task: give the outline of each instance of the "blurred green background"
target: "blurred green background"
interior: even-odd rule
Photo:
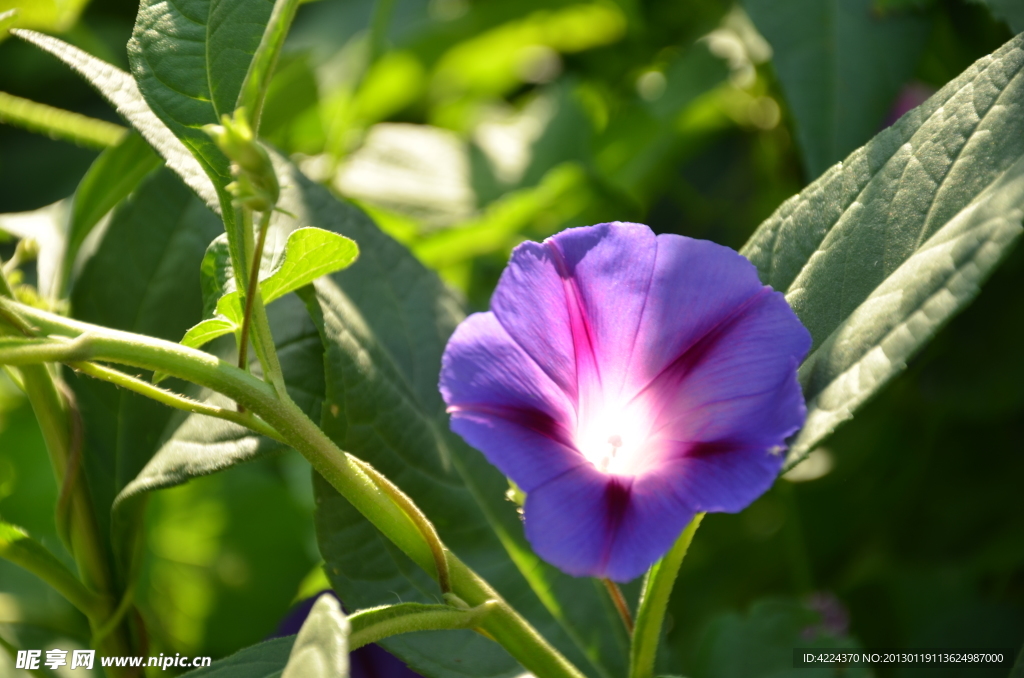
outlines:
[[[781,201],[1024,27],[1024,15],[1010,3],[951,0],[752,0],[740,5],[718,0],[585,1],[491,0],[320,0],[301,7],[267,102],[261,135],[294,157],[308,174],[358,204],[464,296],[470,309],[484,309],[512,246],[572,226],[622,219],[738,248]],[[1024,638],[1024,353],[1019,348],[1024,322],[1024,253],[1017,250],[987,284],[977,302],[947,327],[901,376],[808,460],[741,515],[709,515],[684,564],[671,609],[668,651],[677,670],[694,676],[731,675],[709,667],[709,656],[727,650],[738,635],[758,636],[759,615],[772,605],[817,609],[834,629],[870,648],[983,647],[1020,648]],[[272,457],[154,495],[147,512],[149,553],[139,596],[155,651],[221,656],[266,637],[299,594],[317,585],[308,469],[296,455]],[[27,405],[9,383],[0,382],[0,517],[23,526],[60,552],[51,514],[56,494],[44,447]],[[0,124],[0,214],[35,210],[69,196],[98,151]],[[52,32],[123,69],[136,7],[130,0],[0,2],[0,10],[22,6],[21,24]],[[73,646],[84,634],[83,619],[29,576],[0,561],[0,636],[24,645]],[[10,38],[0,44],[0,91],[115,122],[112,110],[71,71],[33,47]],[[911,671],[879,670],[881,676],[924,675]],[[0,253],[8,259],[15,243],[8,238]],[[0,677],[13,672],[0,658]]]

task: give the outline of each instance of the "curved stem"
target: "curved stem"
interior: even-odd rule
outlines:
[[[426,572],[438,578],[435,556],[415,522],[365,470],[367,464],[344,452],[287,397],[280,398],[271,385],[209,354],[174,343],[96,326],[62,317],[0,298],[0,309],[18,313],[46,332],[73,338],[43,346],[34,346],[31,355],[16,349],[0,349],[0,362],[72,362],[101,360],[161,371],[223,393],[253,412],[279,432],[284,440],[302,455],[341,494],[379,530]],[[495,609],[482,620],[480,628],[497,641],[530,672],[545,678],[584,678],[582,673],[552,646],[483,579],[453,554],[447,553],[452,592],[472,607],[496,600]]]
[[[497,606],[497,601],[488,601],[474,608],[460,609],[445,605],[429,605],[414,603],[406,603],[357,611],[348,617],[352,627],[349,639],[349,651],[391,636],[415,631],[469,629],[479,626],[483,618]]]
[[[109,606],[103,597],[87,588],[49,551],[21,529],[7,523],[0,522],[0,557],[9,561],[36,575],[50,586],[90,619],[99,619],[108,613]]]
[[[669,599],[680,567],[696,531],[704,517],[704,513],[698,513],[684,530],[669,552],[651,567],[645,579],[638,609],[635,628],[633,633],[630,656],[630,678],[651,678],[653,674],[657,650],[660,640],[662,627]]]
[[[240,412],[207,404],[156,386],[151,383],[121,372],[95,363],[85,362],[72,362],[68,365],[74,370],[130,390],[174,408],[188,412],[205,415],[230,421],[246,427],[260,434],[282,442],[280,434],[265,422],[249,412]]]

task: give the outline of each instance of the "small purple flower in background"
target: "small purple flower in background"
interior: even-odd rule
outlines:
[[[614,223],[567,230],[543,242],[518,245],[494,293],[490,312],[473,314],[458,327],[447,345],[439,384],[451,416],[451,427],[527,493],[524,509],[525,534],[538,554],[567,573],[627,581],[641,574],[667,551],[697,511],[739,512],[770,487],[782,465],[785,439],[801,427],[806,411],[795,373],[812,340],[781,294],[761,284],[753,265],[735,251],[715,244],[674,235],[657,236],[643,224]]]

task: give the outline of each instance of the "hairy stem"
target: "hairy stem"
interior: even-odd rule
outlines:
[[[631,645],[629,678],[652,678],[654,671],[656,655],[661,636],[661,631],[669,599],[681,565],[696,531],[704,517],[704,513],[698,513],[684,530],[668,553],[651,567],[644,581]]]
[[[407,603],[361,610],[349,616],[352,631],[349,640],[349,651],[394,635],[411,632],[433,630],[471,629],[480,625],[484,617],[497,607],[497,601],[489,601],[467,610],[444,605],[428,605],[413,603]]]
[[[116,370],[95,363],[83,362],[72,362],[68,365],[74,370],[130,390],[179,410],[218,418],[242,425],[262,435],[281,441],[280,434],[265,422],[249,412],[241,413],[230,409],[213,406],[187,397]]]
[[[102,361],[119,363],[167,373],[217,391],[233,399],[260,417],[281,434],[283,439],[306,458],[316,470],[379,530],[432,577],[439,578],[434,553],[414,520],[366,471],[367,464],[344,452],[289,399],[280,397],[269,384],[209,354],[170,342],[74,321],[0,298],[0,309],[17,312],[48,333],[70,337],[73,341],[55,341],[48,347],[38,347],[31,355],[0,349],[0,362],[55,361]],[[583,678],[583,674],[557,651],[484,580],[452,553],[447,555],[452,591],[470,606],[478,606],[494,599],[496,607],[482,620],[480,628],[497,641],[530,672],[546,678]]]

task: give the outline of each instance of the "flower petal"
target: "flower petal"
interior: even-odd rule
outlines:
[[[764,288],[753,265],[735,251],[708,241],[696,240],[675,235],[657,236],[657,253],[652,279],[637,334],[636,345],[629,364],[629,383],[632,394],[643,388],[691,346],[734,312],[741,305]]]
[[[661,473],[669,479],[678,497],[695,511],[735,513],[744,509],[771,487],[779,473],[785,458],[781,451],[771,451],[761,444],[726,441],[712,443],[680,444],[679,454],[674,461],[661,467]]]
[[[779,445],[802,424],[806,412],[796,376],[796,367],[809,348],[811,339],[781,294],[763,288],[686,350],[651,383],[644,393],[656,409],[656,427],[662,437],[687,442],[711,442],[725,440],[763,443],[764,449]]]
[[[440,390],[452,414],[451,427],[471,445],[484,453],[488,460],[526,491],[567,470],[586,462],[571,445],[571,433],[575,427],[575,412],[565,394],[509,336],[491,313],[479,313],[472,315],[459,325],[448,344],[442,359]]]
[[[668,484],[657,478],[639,480],[602,474],[589,464],[560,475],[529,493],[524,507],[526,535],[536,552],[547,561],[574,576],[605,577],[622,582],[637,578],[656,560],[666,553],[694,514],[693,510],[681,500]]]

